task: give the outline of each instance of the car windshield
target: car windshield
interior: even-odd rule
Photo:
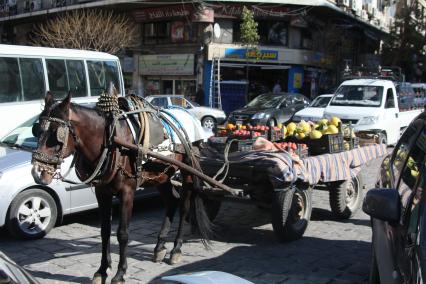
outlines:
[[[328,104],[332,97],[331,96],[327,97],[323,97],[321,96],[316,98],[315,98],[309,106],[310,107],[312,107],[325,108]]]
[[[383,87],[379,86],[374,86],[342,85],[336,92],[336,94],[331,101],[329,105],[342,106],[350,106],[373,107],[378,107],[381,105],[383,93]]]
[[[5,136],[0,140],[0,143],[7,146],[20,148],[25,149],[32,150],[37,148],[38,139],[32,135],[32,129],[33,125],[38,119],[38,115],[20,125]]]
[[[269,108],[274,108],[278,106],[281,101],[282,101],[283,97],[275,94],[265,94],[257,97],[247,104],[244,108],[264,108],[262,109]]]

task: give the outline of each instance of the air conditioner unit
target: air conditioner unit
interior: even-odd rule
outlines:
[[[30,11],[36,11],[41,9],[41,0],[31,0],[30,5]]]
[[[351,8],[353,11],[357,11],[358,9],[358,5],[359,7],[358,2],[358,0],[352,0],[351,4]]]

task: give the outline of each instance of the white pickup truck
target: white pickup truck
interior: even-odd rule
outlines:
[[[340,85],[324,112],[324,117],[329,118],[335,116],[339,117],[343,123],[347,123],[351,122],[356,132],[357,131],[367,130],[379,133],[381,142],[390,145],[396,144],[400,136],[401,130],[405,129],[413,119],[423,111],[423,105],[415,107],[414,103],[414,97],[404,92],[397,93],[397,89],[394,82],[390,80],[376,79],[354,79],[345,81]]]

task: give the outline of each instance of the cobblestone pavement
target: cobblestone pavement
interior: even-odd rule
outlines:
[[[217,234],[213,241],[211,251],[205,250],[200,240],[189,237],[183,248],[184,256],[182,264],[173,266],[166,263],[154,263],[150,261],[155,244],[157,232],[160,228],[163,209],[158,198],[135,203],[135,212],[131,225],[131,241],[129,245],[127,283],[164,283],[159,280],[161,276],[201,270],[217,270],[232,273],[256,283],[363,283],[367,281],[369,268],[371,231],[369,227],[369,219],[361,210],[349,220],[335,220],[330,213],[328,198],[328,192],[316,190],[313,196],[313,210],[310,224],[303,238],[290,243],[278,243],[274,235],[268,211],[259,209],[255,205],[225,202],[216,220]],[[96,210],[68,217],[63,225],[55,228],[44,239],[33,241],[15,241],[1,230],[0,249],[17,262],[26,268],[43,283],[89,283],[91,277],[98,267],[100,258],[100,229]],[[370,186],[374,183],[380,161],[375,160],[363,172]],[[114,273],[118,263],[118,245],[114,232],[111,245]],[[173,242],[172,236],[167,246],[171,250]],[[115,220],[113,230],[115,231],[117,224]]]

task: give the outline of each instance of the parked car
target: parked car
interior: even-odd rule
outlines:
[[[285,93],[280,93],[276,94],[270,93],[266,93],[258,96],[242,108],[231,112],[228,118],[229,123],[247,124],[256,125],[268,125],[273,126],[279,123],[285,123],[292,117],[294,113],[308,106],[310,102],[308,98],[301,94]]]
[[[390,155],[386,157],[382,163],[380,177],[375,189],[368,190],[363,205],[364,212],[371,216],[372,236],[372,255],[370,277],[370,283],[423,283],[423,279],[426,279],[426,206],[424,193],[426,192],[426,173],[425,169],[426,155],[426,114],[422,113],[411,123],[401,137]]]
[[[146,97],[147,101],[156,106],[161,107],[178,106],[186,108],[187,110],[201,121],[202,126],[211,129],[215,128],[218,124],[222,124],[226,119],[226,115],[223,110],[207,107],[201,106],[194,102],[187,100],[184,96],[178,95],[154,95]]]
[[[293,117],[292,116],[292,121],[299,122],[302,120],[309,121],[317,121],[323,118],[323,115],[325,108],[328,104],[333,96],[333,94],[325,94],[317,97],[313,100],[309,106],[295,113]]]
[[[31,174],[32,164],[31,166],[32,152],[37,146],[37,140],[32,133],[32,125],[38,121],[38,115],[18,126],[18,127],[0,140],[0,227],[5,226],[12,235],[26,239],[36,239],[44,237],[56,224],[60,223],[64,215],[92,209],[98,207],[93,188],[86,185],[75,185],[58,180],[45,187],[35,183]],[[138,196],[149,196],[158,194],[155,189],[138,189]],[[61,167],[61,171],[64,176],[70,166],[73,157],[67,157]],[[75,182],[80,183],[73,169],[66,178]]]

